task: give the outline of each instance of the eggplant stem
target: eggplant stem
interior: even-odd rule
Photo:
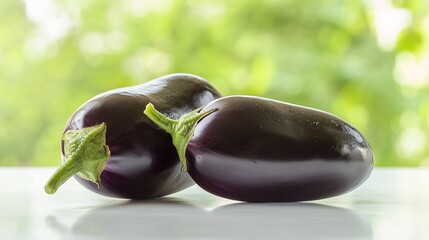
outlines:
[[[110,152],[108,147],[106,144],[106,130],[107,128],[105,122],[94,126],[77,130],[69,130],[63,135],[64,147],[64,153],[65,161],[55,172],[47,182],[44,188],[46,193],[50,194],[54,194],[61,185],[75,174],[94,183],[99,187],[101,174],[110,156]]]
[[[153,104],[149,103],[148,105],[147,103],[145,110],[144,109],[144,114],[149,118],[157,125],[168,133],[173,134],[175,130],[175,125],[179,124],[178,123],[178,120],[174,120],[167,117],[163,114],[157,110],[155,108]]]
[[[61,185],[75,174],[79,172],[81,167],[79,163],[75,161],[67,161],[57,169],[46,185],[44,187],[45,192],[49,194],[54,194]]]
[[[156,124],[172,136],[172,142],[175,147],[182,165],[182,171],[188,171],[186,157],[185,155],[187,146],[193,135],[193,133],[198,122],[205,117],[214,112],[218,109],[211,109],[207,111],[201,112],[202,108],[196,109],[188,113],[181,115],[178,120],[174,120],[167,117],[154,108],[153,104],[149,103],[143,113]]]

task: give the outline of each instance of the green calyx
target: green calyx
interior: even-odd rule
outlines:
[[[143,113],[156,124],[171,135],[173,144],[177,150],[179,158],[182,164],[182,171],[187,171],[187,163],[185,155],[186,148],[193,135],[194,130],[198,122],[205,117],[214,112],[218,109],[211,109],[207,111],[201,112],[202,108],[199,108],[193,111],[183,115],[177,120],[170,119],[154,108],[153,104],[149,103]]]
[[[108,147],[106,144],[106,129],[107,127],[105,123],[102,123],[94,126],[77,130],[68,130],[63,136],[65,162],[59,167],[46,184],[44,188],[46,193],[50,194],[54,194],[61,185],[71,177],[76,174],[82,178],[93,182],[99,186],[100,182],[100,177],[110,156],[110,152]]]

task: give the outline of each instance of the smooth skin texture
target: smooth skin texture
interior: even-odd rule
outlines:
[[[149,102],[154,103],[161,112],[173,119],[177,119],[182,115],[200,107],[221,96],[215,88],[202,78],[187,74],[175,74],[162,77],[140,85],[112,90],[96,96],[84,104],[73,114],[68,122],[64,131],[64,137],[71,132],[78,132],[95,126],[104,127],[105,135],[104,142],[97,139],[92,141],[100,144],[90,146],[86,135],[78,134],[71,135],[81,136],[77,139],[63,138],[61,142],[63,162],[72,167],[61,169],[50,179],[45,188],[48,193],[53,193],[66,180],[73,175],[84,186],[92,191],[105,196],[133,199],[144,199],[164,196],[181,190],[195,184],[186,172],[180,171],[181,165],[170,135],[161,129],[143,114],[145,107]],[[107,161],[101,171],[94,168],[83,168],[83,163],[96,160]],[[106,152],[98,151],[100,156],[89,155],[81,152],[89,147],[97,149],[103,149],[104,143],[107,147]],[[75,151],[65,151],[76,145]],[[70,159],[74,159],[75,163],[67,164]],[[99,138],[103,138],[103,134],[99,134]],[[88,149],[88,153],[94,153]]]
[[[209,112],[213,113],[197,120],[187,133],[172,138],[189,138],[188,142],[175,148],[185,148],[185,156],[182,160],[194,181],[205,190],[219,196],[236,200],[252,202],[288,202],[313,200],[336,196],[351,191],[367,179],[373,168],[373,155],[369,144],[360,132],[343,120],[331,114],[318,110],[264,98],[245,96],[231,96],[218,99],[205,106],[198,114]],[[178,125],[183,125],[179,118]],[[189,119],[188,115],[181,119]]]

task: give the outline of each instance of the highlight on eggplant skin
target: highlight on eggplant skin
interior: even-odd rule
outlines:
[[[183,151],[182,162],[194,181],[205,190],[221,197],[248,202],[289,202],[314,200],[331,197],[349,192],[364,182],[369,176],[373,168],[374,161],[372,151],[367,141],[359,131],[348,123],[336,116],[319,110],[260,97],[244,96],[229,96],[215,100],[204,107],[198,114],[211,111],[211,113],[197,120],[187,134],[172,134],[173,142],[180,143],[180,138],[188,139],[183,144],[175,144],[179,154]],[[191,116],[183,116],[182,120],[191,118]],[[180,118],[175,124],[182,125]]]
[[[63,135],[72,135],[67,148],[64,137],[61,142],[63,165],[73,165],[67,163],[71,157],[66,155],[67,150],[73,153],[73,144],[88,144],[82,148],[86,151],[78,152],[79,157],[73,170],[66,166],[59,169],[44,187],[48,193],[54,193],[61,184],[73,175],[80,184],[92,191],[99,194],[112,197],[132,199],[146,199],[164,196],[184,189],[194,184],[188,173],[180,171],[181,165],[174,146],[172,145],[170,136],[156,125],[143,114],[146,105],[150,102],[154,103],[164,114],[174,119],[180,116],[200,107],[221,96],[219,92],[208,82],[202,78],[191,74],[170,74],[139,85],[111,90],[97,95],[85,103],[75,111],[67,123]],[[105,135],[104,143],[102,134],[90,140],[82,132],[89,128],[105,124]],[[88,146],[91,141],[97,142],[98,150],[92,149]],[[100,163],[104,161],[104,165]]]

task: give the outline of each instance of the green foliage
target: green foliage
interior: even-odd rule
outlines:
[[[59,143],[65,123],[74,110],[93,96],[109,89],[138,84],[163,75],[176,72],[192,73],[206,78],[225,95],[244,94],[263,96],[329,111],[341,117],[355,126],[367,137],[376,155],[376,164],[382,166],[410,166],[429,165],[429,97],[429,77],[417,86],[397,79],[396,69],[399,59],[415,56],[417,62],[423,61],[429,49],[429,40],[425,30],[429,25],[428,7],[421,1],[394,1],[395,6],[411,14],[412,20],[401,32],[393,49],[383,50],[377,42],[377,33],[373,8],[368,2],[327,0],[321,1],[276,0],[262,1],[191,0],[137,1],[42,1],[48,3],[38,5],[20,1],[4,0],[0,5],[0,165],[59,165]]]

